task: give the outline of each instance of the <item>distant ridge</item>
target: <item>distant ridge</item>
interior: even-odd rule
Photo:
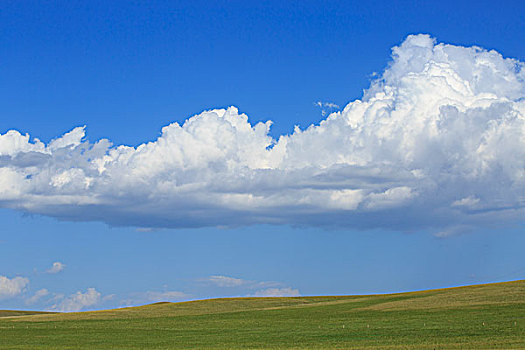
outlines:
[[[46,314],[54,314],[55,312],[34,311],[29,311],[13,310],[0,310],[0,318],[3,317],[23,316],[33,315]]]

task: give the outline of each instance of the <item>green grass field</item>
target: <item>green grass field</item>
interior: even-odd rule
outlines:
[[[0,349],[238,349],[525,349],[525,281],[511,282],[398,294],[363,296],[216,299],[178,303],[161,303],[133,308],[64,314],[0,311]]]

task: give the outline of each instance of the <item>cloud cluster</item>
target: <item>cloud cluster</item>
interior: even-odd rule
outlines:
[[[101,302],[101,293],[94,288],[89,288],[83,293],[79,291],[65,298],[58,303],[52,306],[51,309],[56,310],[70,312],[79,311],[83,309],[95,306]]]
[[[11,298],[19,295],[23,293],[29,284],[29,279],[22,277],[15,277],[11,279],[5,276],[0,276],[0,299]]]
[[[464,47],[438,43],[427,35],[411,35],[399,46],[393,48],[392,61],[359,100],[352,101],[340,111],[331,114],[319,124],[274,139],[269,135],[270,121],[253,125],[235,108],[209,110],[188,119],[181,125],[174,123],[164,127],[158,139],[135,147],[115,146],[105,139],[92,143],[85,139],[85,127],[78,127],[47,144],[14,130],[0,136],[0,206],[56,217],[65,220],[102,221],[112,225],[130,225],[140,227],[165,227],[240,226],[260,223],[407,230],[431,228],[441,231],[490,223],[505,224],[522,221],[525,212],[525,71],[523,63],[477,47]]]

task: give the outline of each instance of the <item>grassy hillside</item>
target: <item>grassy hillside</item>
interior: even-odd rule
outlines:
[[[512,282],[389,295],[287,298],[241,298],[208,300],[179,303],[160,303],[139,307],[92,312],[60,314],[42,314],[0,317],[0,349],[199,349],[203,348],[224,349],[240,348],[245,349],[325,349],[329,348],[362,349],[525,349],[525,281]]]

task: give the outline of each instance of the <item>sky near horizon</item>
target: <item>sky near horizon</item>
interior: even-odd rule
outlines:
[[[524,278],[525,214],[525,26],[521,17],[525,7],[521,1],[495,2],[429,2],[273,1],[246,3],[234,1],[191,2],[5,1],[0,6],[0,223],[0,309],[28,309],[73,311],[226,296],[285,296],[384,293],[518,279]]]

